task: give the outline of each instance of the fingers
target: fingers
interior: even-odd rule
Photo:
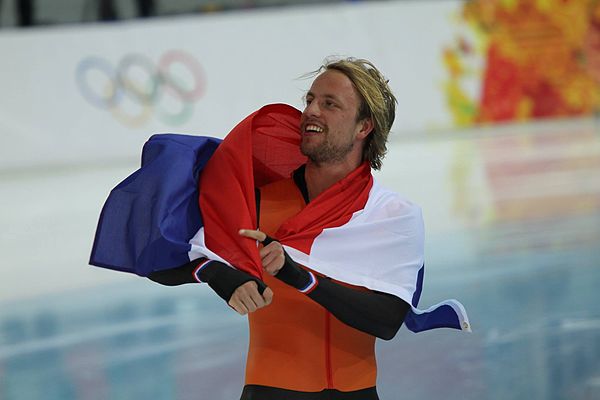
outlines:
[[[240,229],[239,232],[240,235],[249,238],[263,242],[266,238],[267,237],[265,233],[258,230]]]
[[[264,292],[263,293],[263,297],[265,301],[266,305],[267,305],[271,304],[273,297],[273,292],[270,288],[266,288]]]
[[[258,230],[240,229],[239,234],[245,237],[262,242],[264,246],[260,251],[263,268],[265,271],[271,275],[276,275],[283,266],[285,261],[285,254],[283,248],[280,243],[267,236],[265,233]]]
[[[260,254],[263,267],[264,270],[271,275],[276,275],[283,266],[285,261],[285,255],[284,250],[282,246],[279,242],[273,242],[268,245],[264,247],[260,250]]]
[[[269,236],[259,230],[239,229],[238,233],[242,236],[256,240],[260,242],[264,245],[268,245],[276,240]]]
[[[258,286],[256,282],[252,281],[248,281],[237,288],[232,295],[228,303],[233,309],[241,315],[245,315],[251,312],[255,312],[257,310],[270,304],[273,297],[273,293],[270,288],[266,288],[262,296],[258,291]]]

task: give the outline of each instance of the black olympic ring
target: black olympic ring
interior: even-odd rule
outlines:
[[[123,57],[115,69],[106,59],[92,56],[83,59],[76,68],[76,79],[77,85],[83,97],[93,106],[110,111],[120,121],[130,125],[138,125],[148,119],[154,107],[157,111],[158,118],[164,122],[173,125],[177,125],[186,121],[191,117],[193,109],[192,104],[204,95],[206,87],[206,80],[204,70],[198,61],[192,55],[180,50],[170,50],[161,57],[157,66],[146,56],[139,54],[129,54]],[[159,107],[161,97],[167,94],[179,100],[182,105],[178,112],[167,112]],[[136,115],[127,114],[120,107],[125,96],[136,102],[141,108],[141,112]],[[93,70],[103,75],[108,83],[106,88],[100,93],[92,85],[90,74]],[[193,81],[193,85],[185,85],[180,77],[174,73],[173,66],[177,64],[186,69]],[[136,68],[144,73],[145,79],[134,78],[131,72]]]

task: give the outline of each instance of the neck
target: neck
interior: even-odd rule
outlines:
[[[353,162],[346,161],[341,163],[316,163],[309,160],[306,165],[305,176],[309,199],[312,200],[324,191],[345,177],[351,172],[361,165],[361,161],[357,160]]]

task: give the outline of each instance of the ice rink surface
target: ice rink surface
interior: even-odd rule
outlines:
[[[380,180],[422,205],[425,217],[427,270],[421,306],[426,307],[446,298],[457,298],[466,306],[474,333],[443,330],[414,334],[403,328],[390,342],[378,341],[378,389],[382,399],[500,399],[600,399],[600,172],[600,130],[592,118],[480,129],[424,138],[394,138]],[[161,287],[139,277],[87,266],[95,224],[109,190],[137,167],[138,160],[109,160],[101,165],[73,165],[0,171],[0,390],[1,400],[138,399],[237,399],[241,391],[247,338],[246,321],[231,310],[206,287],[191,285],[174,288]]]

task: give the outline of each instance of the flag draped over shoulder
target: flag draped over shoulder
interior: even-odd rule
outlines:
[[[153,135],[143,147],[141,167],[112,190],[102,209],[90,258],[91,265],[147,276],[153,271],[174,268],[190,261],[193,250],[190,240],[199,230],[209,246],[203,254],[226,262],[257,277],[261,277],[260,259],[254,242],[242,239],[237,233],[238,227],[256,227],[256,207],[254,187],[286,177],[307,159],[300,152],[299,111],[287,105],[273,104],[260,109],[240,122],[224,140],[208,137],[170,134]],[[201,194],[199,201],[199,180],[202,175]]]
[[[91,264],[146,275],[155,270],[172,268],[199,257],[218,259],[260,278],[263,274],[256,242],[238,235],[239,228],[257,229],[255,188],[290,176],[293,171],[307,161],[300,151],[299,111],[287,105],[275,104],[263,107],[239,123],[220,144],[218,140],[190,136],[183,139],[177,135],[156,135],[145,145],[142,167],[113,190],[103,209],[92,254]],[[368,163],[365,163],[312,200],[301,212],[283,223],[275,235],[293,259],[313,270],[340,281],[396,295],[414,306],[405,319],[406,327],[415,332],[442,327],[470,330],[467,317],[461,304],[454,300],[449,300],[423,311],[417,309],[424,275],[423,228],[420,208],[397,194],[381,187],[373,179]],[[118,247],[119,257],[106,257],[111,249],[110,241],[117,238],[123,242]],[[173,157],[178,157],[175,167],[167,161]],[[146,189],[147,181],[156,186]]]
[[[203,217],[204,227],[196,239],[205,241],[198,247],[193,248],[201,254],[220,259],[237,268],[250,273],[257,277],[262,277],[261,261],[254,241],[240,237],[238,233],[239,229],[256,229],[257,225],[255,188],[271,182],[289,177],[293,170],[306,162],[306,157],[300,153],[300,129],[299,124],[300,112],[295,108],[282,104],[273,104],[262,108],[239,123],[227,136],[206,166],[201,177],[199,202]]]

